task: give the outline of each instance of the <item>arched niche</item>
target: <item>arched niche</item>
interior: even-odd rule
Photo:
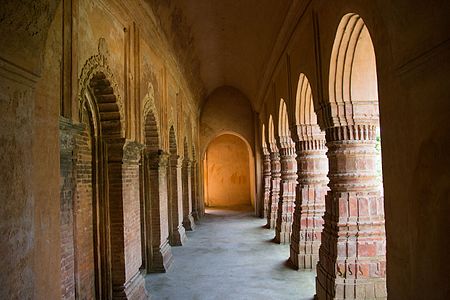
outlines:
[[[204,157],[204,182],[205,202],[206,206],[225,206],[248,205],[255,206],[255,174],[254,157],[250,145],[243,137],[236,133],[232,132],[224,132],[212,139],[205,150]]]

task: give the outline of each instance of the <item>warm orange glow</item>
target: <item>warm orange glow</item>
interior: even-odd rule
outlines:
[[[205,163],[205,181],[206,205],[211,206],[251,205],[251,186],[250,163],[249,149],[245,142],[238,137],[230,134],[225,134],[218,137],[211,142],[206,152]]]

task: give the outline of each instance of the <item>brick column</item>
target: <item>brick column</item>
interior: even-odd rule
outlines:
[[[295,144],[291,141],[289,137],[282,137],[280,143],[281,180],[280,187],[280,194],[277,211],[277,218],[275,232],[275,242],[280,243],[289,243],[291,239],[291,234],[293,217],[295,196],[295,191],[297,183],[297,175],[296,173],[297,169],[295,157]]]
[[[375,163],[376,159],[375,141],[376,137],[376,125],[351,125],[326,129],[326,137],[328,150],[330,189],[326,197],[326,210],[324,220],[324,229],[322,235],[322,244],[320,248],[316,282],[317,295],[319,299],[386,299],[386,270],[384,216],[383,198],[380,184],[376,179]]]
[[[268,148],[263,148],[263,176],[264,192],[263,199],[264,213],[263,217],[267,219],[269,214],[270,214],[270,210],[269,206],[270,202],[271,180],[271,165],[270,154],[267,149]]]
[[[169,178],[170,182],[169,199],[170,210],[169,223],[169,240],[171,246],[181,246],[187,238],[184,227],[182,226],[183,214],[182,191],[181,171],[182,161],[180,160],[178,155],[171,155],[169,159]]]
[[[192,215],[194,219],[194,220],[198,221],[199,219],[199,207],[197,195],[198,183],[197,173],[198,167],[198,162],[195,160],[192,161],[191,174],[191,189],[192,209]]]
[[[183,225],[186,231],[190,231],[194,230],[195,226],[194,220],[192,216],[192,212],[191,181],[191,161],[187,159],[183,159],[182,176],[182,190],[183,196],[182,194],[183,200]]]
[[[73,299],[75,296],[75,259],[74,234],[74,199],[75,189],[74,166],[74,161],[76,158],[74,154],[75,144],[75,135],[83,133],[83,125],[74,125],[68,118],[60,117],[59,127],[60,131],[60,219],[61,232],[60,234],[61,242],[61,288],[62,292],[61,299]]]
[[[144,196],[145,206],[146,236],[146,268],[147,272],[164,272],[168,270],[173,262],[173,258],[169,241],[168,207],[167,186],[167,168],[169,155],[161,150],[157,152],[145,152],[145,160],[144,183],[146,186]]]
[[[144,278],[140,268],[142,264],[141,220],[140,216],[139,177],[139,167],[143,145],[133,141],[127,141],[123,146],[123,153],[121,170],[122,174],[121,182],[122,192],[119,191],[119,176],[118,172],[120,168],[119,163],[116,159],[115,155],[120,153],[118,149],[114,149],[120,146],[121,142],[116,141],[108,146],[108,173],[109,183],[111,187],[109,191],[111,214],[110,212],[112,234],[111,241],[112,246],[113,276],[114,283],[114,270],[117,270],[117,275],[115,283],[113,285],[113,298],[130,299],[144,299],[147,297],[145,288]],[[118,248],[122,242],[118,238],[119,233],[123,239],[123,250]],[[115,245],[115,239],[119,241]]]
[[[272,229],[276,227],[277,214],[279,197],[280,190],[281,172],[280,156],[277,148],[274,146],[270,153],[271,167],[271,185],[270,198],[270,202],[268,206],[270,210],[267,215],[267,223],[266,227]]]
[[[327,175],[328,171],[328,160],[326,156],[325,136],[320,130],[319,125],[303,125],[296,128],[294,136],[294,140],[296,144],[298,185],[297,188],[293,225],[292,229],[290,253],[290,261],[297,269],[315,269],[319,258],[319,249],[321,241],[321,235],[323,224],[323,217],[325,210],[325,196],[328,189],[327,185],[328,181]]]

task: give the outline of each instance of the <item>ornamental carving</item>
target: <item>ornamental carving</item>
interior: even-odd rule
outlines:
[[[98,45],[98,53],[90,57],[85,63],[81,71],[81,74],[79,78],[79,93],[78,98],[80,110],[80,119],[82,119],[82,108],[87,100],[85,96],[88,90],[89,84],[94,75],[98,73],[103,73],[110,82],[112,88],[116,97],[116,101],[119,108],[120,118],[121,124],[122,136],[125,136],[125,131],[126,127],[125,123],[123,99],[121,97],[119,93],[119,87],[113,74],[108,64],[108,60],[110,56],[109,50],[105,39],[100,37]]]

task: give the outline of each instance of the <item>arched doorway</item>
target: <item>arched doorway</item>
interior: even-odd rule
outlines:
[[[231,206],[254,206],[254,161],[251,149],[247,142],[243,138],[236,134],[232,133],[226,133],[218,136],[210,142],[206,150],[204,158],[204,169],[205,205],[222,207]]]
[[[97,72],[91,79],[84,95],[84,100],[80,110],[80,119],[84,127],[77,139],[77,146],[76,169],[79,170],[76,175],[76,199],[74,207],[75,221],[75,267],[77,276],[76,281],[76,298],[111,299],[113,296],[113,279],[112,272],[114,264],[112,260],[112,252],[116,242],[116,236],[121,232],[111,225],[111,220],[120,210],[114,207],[122,202],[122,176],[122,160],[124,140],[121,136],[121,123],[119,109],[110,82],[102,72]]]

